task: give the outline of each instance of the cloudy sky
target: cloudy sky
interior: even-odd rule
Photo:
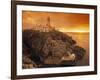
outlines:
[[[59,30],[63,32],[89,32],[89,15],[87,14],[82,14],[68,13],[59,13],[45,12],[37,12],[27,11],[23,11],[22,14],[22,21],[23,29],[31,29],[34,25],[38,24],[45,25],[47,22],[47,18],[50,17],[50,22],[51,26],[54,26]]]

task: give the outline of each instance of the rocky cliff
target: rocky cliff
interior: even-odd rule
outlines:
[[[54,30],[53,30],[49,32],[41,32],[34,30],[24,30],[23,33],[23,68],[31,68],[36,67],[34,68],[41,67],[48,67],[53,66],[51,67],[60,66],[58,67],[63,66],[72,66],[76,64],[78,60],[81,60],[84,56],[86,52],[87,51],[83,48],[77,45],[76,41],[72,39],[72,37],[65,34],[61,32]]]

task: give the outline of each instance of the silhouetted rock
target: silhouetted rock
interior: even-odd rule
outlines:
[[[22,68],[25,69],[29,68],[33,68],[37,67],[36,63],[29,58],[30,57],[24,56],[23,56],[22,60],[23,58],[22,62],[23,60]]]
[[[24,30],[23,33],[23,55],[27,55],[29,59],[33,61],[36,66],[34,67],[40,67],[54,65],[59,65],[57,66],[66,65],[66,66],[69,65],[74,64],[75,66],[76,60],[79,60],[83,58],[85,53],[86,53],[85,49],[82,48],[78,46],[76,46],[76,41],[72,39],[73,38],[61,32],[54,30],[53,30],[49,32],[43,32],[32,30]],[[23,64],[25,63],[24,61]],[[64,61],[64,65],[63,63]]]
[[[87,51],[83,48],[78,46],[74,46],[72,50],[73,52],[76,56],[76,60],[81,60],[85,54],[86,52]]]

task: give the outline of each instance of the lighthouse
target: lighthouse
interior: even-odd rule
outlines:
[[[51,26],[50,23],[50,17],[48,17],[47,20],[47,26],[50,27]]]
[[[45,25],[38,24],[34,26],[33,25],[33,30],[39,30],[41,32],[47,32],[51,31],[55,29],[52,25],[51,27],[51,22],[50,17],[47,17],[46,20],[45,24],[46,23]]]

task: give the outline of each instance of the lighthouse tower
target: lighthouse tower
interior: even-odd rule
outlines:
[[[48,17],[47,20],[47,26],[50,27],[51,26],[50,23],[50,17]]]
[[[47,22],[46,26],[48,27],[49,31],[53,29],[52,28],[50,21],[50,17],[47,18]]]

